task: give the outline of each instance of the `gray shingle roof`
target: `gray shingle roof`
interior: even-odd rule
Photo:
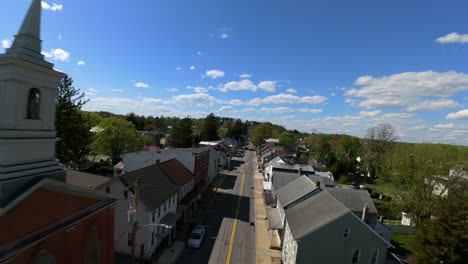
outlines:
[[[321,191],[321,192],[305,200],[293,207],[285,211],[287,221],[293,236],[297,240],[307,235],[321,227],[345,215],[351,211],[334,198],[331,194],[326,191]]]
[[[355,212],[362,212],[365,205],[368,204],[368,213],[372,213],[377,214],[378,212],[368,192],[366,190],[344,189],[334,188],[332,189],[327,189],[328,192],[339,201],[342,203],[352,211]]]
[[[335,186],[335,182],[332,180],[328,178],[320,176],[315,175],[312,175],[308,176],[315,184],[317,181],[320,182],[320,186],[322,187],[326,186],[329,187],[333,187]]]
[[[88,173],[74,170],[66,170],[66,178],[65,182],[73,185],[88,188],[91,186],[92,189],[95,189],[99,187],[112,180],[112,178]]]
[[[275,189],[278,190],[285,186],[291,182],[299,178],[301,175],[297,174],[299,173],[289,172],[277,171],[273,171],[272,183]]]
[[[301,198],[315,190],[316,188],[315,184],[311,180],[305,176],[300,176],[300,177],[281,188],[276,191],[276,194],[282,206],[286,207]]]
[[[153,165],[122,175],[121,178],[128,186],[132,185],[136,180],[137,177],[140,177],[140,191],[139,193],[141,201],[151,210],[156,209],[172,196],[177,193],[178,187],[170,181],[168,177],[161,171],[158,165]],[[134,192],[134,186],[130,189]]]

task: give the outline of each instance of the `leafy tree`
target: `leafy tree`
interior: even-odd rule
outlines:
[[[287,150],[291,151],[297,144],[297,140],[295,134],[290,132],[285,131],[279,135],[279,144],[286,148]]]
[[[56,95],[56,114],[55,125],[57,132],[57,136],[61,139],[57,142],[56,149],[57,157],[65,164],[69,166],[78,164],[83,162],[86,156],[90,151],[90,145],[92,141],[92,134],[90,131],[92,125],[88,116],[86,113],[81,111],[81,107],[87,102],[84,98],[84,93],[80,93],[79,90],[74,87],[72,78],[66,76],[59,81],[59,86]]]
[[[138,145],[139,137],[133,124],[130,122],[118,117],[110,117],[102,120],[99,125],[100,131],[96,132],[95,138],[93,144],[93,152],[99,154],[103,154],[111,156],[113,165],[119,162],[123,153],[134,151]]]
[[[218,120],[216,116],[214,114],[210,113],[204,120],[200,135],[202,139],[203,140],[212,141],[217,140],[219,139],[218,132]]]
[[[171,139],[170,144],[174,147],[180,148],[185,147],[191,147],[192,145],[192,121],[190,117],[185,117],[187,118],[182,119],[172,128],[171,135]]]
[[[252,132],[251,136],[251,140],[254,145],[258,146],[263,143],[263,140],[271,137],[272,133],[272,124],[270,123],[260,123]]]
[[[322,162],[325,162],[326,159],[329,154],[332,151],[329,139],[328,137],[324,135],[320,135],[320,137],[315,141],[313,145],[316,152],[318,152],[318,160]],[[333,164],[328,164],[328,163],[325,165],[330,166]]]
[[[467,180],[461,177],[461,182],[451,189],[446,199],[441,199],[436,206],[431,218],[423,220],[417,228],[413,246],[415,253],[416,259],[418,263],[432,263],[436,264],[443,263],[462,263],[468,259],[468,198],[466,190],[468,191]]]
[[[247,135],[248,129],[246,125],[240,119],[236,119],[233,125],[232,126],[231,133],[230,131],[229,136],[239,141],[240,141]]]

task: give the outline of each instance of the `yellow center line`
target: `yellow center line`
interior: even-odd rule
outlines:
[[[242,174],[242,178],[241,185],[239,195],[236,209],[235,218],[233,223],[233,227],[231,232],[230,243],[228,248],[228,252],[226,260],[226,264],[230,264],[230,263],[235,236],[237,225],[237,218],[239,213],[240,207],[240,203],[243,193],[245,177],[245,173],[244,170]]]

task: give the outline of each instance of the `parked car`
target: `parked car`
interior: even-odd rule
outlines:
[[[205,232],[205,227],[200,225],[196,225],[198,226],[195,226],[191,233],[188,241],[187,242],[187,247],[192,248],[200,248]]]

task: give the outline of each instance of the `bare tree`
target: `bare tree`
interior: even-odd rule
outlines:
[[[390,124],[385,124],[387,123],[372,127],[367,130],[367,136],[369,147],[364,162],[370,175],[373,179],[379,174],[381,173],[382,166],[385,155],[388,154],[389,150],[393,147],[394,143],[398,138],[394,129]]]

